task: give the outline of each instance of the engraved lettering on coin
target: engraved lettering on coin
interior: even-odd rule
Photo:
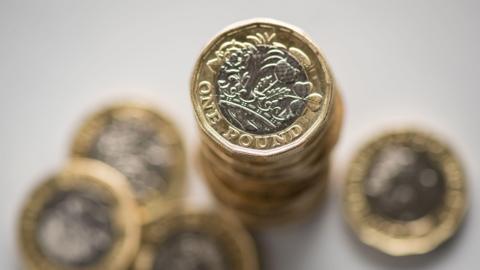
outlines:
[[[241,130],[255,134],[270,134],[283,130],[289,126],[302,115],[310,98],[308,97],[312,89],[312,84],[308,79],[303,66],[283,47],[267,44],[253,44],[231,41],[221,54],[225,55],[225,60],[219,69],[216,82],[217,92],[217,101],[222,115],[233,125]]]
[[[172,161],[173,153],[168,143],[163,140],[151,123],[136,118],[133,116],[129,118],[112,119],[106,124],[94,142],[88,154],[89,157],[102,161],[117,169],[127,177],[133,188],[135,195],[139,200],[146,199],[155,192],[167,192],[169,184],[168,182]]]
[[[226,270],[231,269],[230,265],[224,253],[224,250],[219,242],[213,237],[200,232],[187,231],[174,234],[167,239],[157,250],[153,269],[158,270],[162,270],[166,269],[173,270]]]
[[[391,145],[383,148],[376,153],[372,160],[372,164],[364,184],[367,197],[373,212],[388,218],[403,221],[409,221],[421,218],[441,206],[446,189],[445,184],[445,177],[442,172],[438,163],[431,159],[427,153],[413,149],[411,147],[399,145]]]
[[[111,218],[111,209],[109,205],[96,195],[92,193],[77,191],[70,191],[57,194],[51,201],[47,203],[41,213],[36,234],[40,250],[53,261],[71,267],[84,267],[95,264],[98,261],[110,250],[114,242],[114,235]]]

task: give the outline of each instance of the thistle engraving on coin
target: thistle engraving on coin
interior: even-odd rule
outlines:
[[[105,254],[108,253],[114,242],[114,235],[110,213],[111,211],[109,205],[97,196],[86,192],[74,191],[59,193],[48,202],[40,216],[39,225],[37,231],[37,236],[39,247],[46,256],[59,263],[73,267],[83,267],[95,264],[98,260],[102,259]]]
[[[173,234],[166,240],[164,244],[160,246],[156,252],[153,269],[158,270],[168,269],[173,270],[201,270],[205,269],[212,270],[226,270],[231,268],[226,260],[226,256],[222,253],[222,248],[218,242],[212,237],[200,232],[186,231]]]
[[[102,161],[117,169],[127,177],[133,188],[137,199],[145,199],[152,193],[157,191],[166,192],[169,185],[171,160],[174,156],[173,151],[169,148],[169,144],[158,135],[158,131],[147,122],[132,116],[120,119],[112,118],[103,128],[89,150],[88,156]]]
[[[275,42],[275,33],[258,33],[254,35],[248,35],[245,42],[241,42],[234,39],[223,44],[216,53],[216,57],[208,62],[210,67],[223,63],[218,69],[216,82],[217,92],[217,102],[224,117],[235,127],[254,134],[268,134],[280,131],[290,126],[303,112],[309,100],[312,108],[317,111],[321,94],[312,93],[312,84],[309,80],[302,63],[293,56],[285,45]],[[304,53],[296,49],[297,55],[302,55],[304,62],[311,62]]]
[[[412,148],[399,145],[390,145],[379,151],[372,159],[372,164],[365,180],[365,191],[373,212],[392,219],[404,221],[414,220],[422,217],[430,213],[442,205],[445,191],[445,181],[443,173],[439,165],[424,152]]]

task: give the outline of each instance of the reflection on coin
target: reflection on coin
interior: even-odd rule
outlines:
[[[78,132],[73,143],[72,155],[96,159],[102,161],[117,169],[127,177],[139,202],[145,204],[159,199],[178,195],[183,186],[184,162],[184,154],[180,136],[173,124],[153,109],[139,104],[125,103],[111,106],[91,116],[83,125]]]
[[[253,270],[258,269],[256,250],[251,238],[239,223],[233,217],[219,212],[184,210],[176,209],[147,226],[144,233],[144,240],[135,264],[135,270],[158,270],[162,269],[177,270],[198,270],[202,269],[217,270]]]
[[[345,206],[347,218],[363,242],[387,253],[395,256],[427,253],[452,236],[462,221],[466,206],[465,179],[461,165],[446,145],[427,135],[416,131],[403,131],[385,135],[373,141],[363,148],[353,161],[348,177],[345,195]]]
[[[298,30],[291,26],[271,20],[255,20],[236,25],[222,32],[203,50],[194,70],[191,85],[191,97],[200,127],[211,141],[225,148],[224,150],[235,155],[244,155],[251,159],[277,156],[312,140],[324,127],[333,106],[335,93],[333,81],[325,61],[314,44]]]
[[[140,237],[140,218],[134,198],[129,189],[127,181],[119,172],[97,161],[82,159],[75,159],[63,170],[36,188],[29,199],[22,213],[20,224],[20,243],[27,268],[32,269],[48,270],[65,269],[125,269],[131,262],[138,249]]]

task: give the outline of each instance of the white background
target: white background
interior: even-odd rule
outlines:
[[[173,117],[180,127],[187,143],[189,156],[192,157],[198,138],[189,97],[189,79],[193,64],[203,45],[225,26],[236,21],[256,17],[270,17],[285,21],[304,29],[323,50],[343,90],[347,112],[343,135],[335,155],[333,185],[328,201],[307,224],[284,226],[261,234],[259,238],[267,270],[354,269],[473,269],[478,263],[480,240],[480,203],[475,196],[480,190],[477,179],[480,174],[479,84],[480,56],[479,47],[480,1],[390,1],[386,0],[370,1],[256,1],[112,1],[93,0],[71,1],[44,1],[0,0],[0,144],[0,269],[19,269],[15,236],[15,226],[22,201],[41,178],[64,164],[72,133],[85,115],[97,106],[122,97],[146,98],[159,104],[162,111]],[[471,208],[462,231],[455,240],[428,256],[397,259],[385,256],[360,244],[345,225],[342,217],[339,193],[346,166],[354,151],[366,138],[387,126],[394,126],[412,124],[437,132],[450,141],[464,161],[470,179]],[[208,194],[197,171],[190,165],[189,174],[192,196],[204,200]]]

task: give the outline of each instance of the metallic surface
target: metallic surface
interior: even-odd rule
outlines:
[[[183,192],[185,169],[185,155],[181,136],[174,124],[151,106],[140,103],[128,102],[111,104],[91,115],[81,126],[75,135],[72,144],[72,156],[86,157],[102,161],[117,169],[126,176],[133,189],[137,201],[147,209],[146,214],[150,211],[155,211],[155,207],[163,201],[177,197]]]
[[[363,147],[355,157],[349,171],[344,192],[344,202],[346,218],[355,232],[363,242],[388,254],[395,256],[401,256],[428,253],[450,238],[457,231],[463,220],[467,205],[466,180],[462,165],[446,144],[431,136],[417,130],[401,130],[391,132],[374,139]]]
[[[97,161],[77,158],[73,160],[59,172],[38,186],[29,197],[21,214],[19,225],[19,241],[26,268],[34,270],[52,270],[69,269],[110,270],[126,269],[132,262],[139,246],[141,217],[126,178],[114,169]]]
[[[165,269],[186,270],[201,270],[205,269],[220,270],[254,270],[259,269],[259,265],[256,248],[251,237],[235,217],[222,210],[200,210],[186,209],[180,206],[173,206],[166,214],[146,225],[141,249],[134,266],[135,270]]]

